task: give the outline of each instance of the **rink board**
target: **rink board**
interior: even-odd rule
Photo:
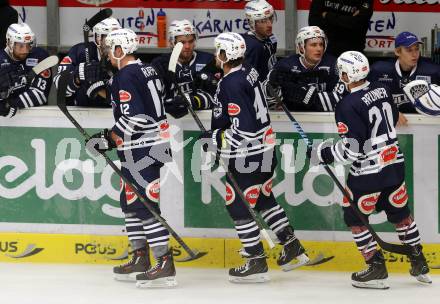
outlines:
[[[125,236],[72,235],[49,234],[1,233],[0,237],[0,262],[64,263],[110,264],[115,265],[127,261],[128,244]],[[207,253],[202,257],[194,261],[177,263],[178,267],[221,268],[226,268],[240,265],[242,261],[238,253],[241,245],[238,239],[207,238],[185,238],[184,240],[190,248]],[[311,259],[321,252],[326,256],[334,258],[320,265],[303,268],[309,270],[332,271],[355,271],[363,268],[363,261],[353,242],[332,242],[302,241]],[[409,264],[406,257],[393,254],[385,253],[389,272],[408,272]],[[425,256],[431,266],[440,266],[440,244],[425,244]],[[277,269],[276,260],[281,250],[281,246],[277,245],[274,249],[270,250],[266,247],[270,269]],[[172,240],[173,251],[176,260],[186,256],[184,250]],[[440,273],[437,268],[432,271]]]

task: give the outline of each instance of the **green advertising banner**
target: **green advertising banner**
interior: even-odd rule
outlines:
[[[305,156],[305,146],[297,133],[289,133],[277,132],[277,153],[278,165],[276,171],[276,176],[273,183],[273,190],[278,202],[283,206],[289,218],[294,224],[295,229],[314,231],[343,231],[348,230],[343,220],[340,204],[342,196],[323,168],[310,170],[308,164],[304,160],[304,156],[296,157],[301,154]],[[191,131],[184,131],[184,140],[191,140],[189,144],[185,146],[184,155],[184,189],[192,189],[184,192],[184,221],[185,227],[198,228],[232,228],[232,222],[226,211],[224,198],[220,195],[225,173],[216,169],[206,173],[210,177],[195,180],[194,176],[198,174],[202,163],[198,160],[195,167],[193,153],[194,139],[198,138],[199,132]],[[411,207],[413,203],[413,135],[399,135],[399,142],[406,158],[406,181]],[[331,138],[338,138],[337,134],[310,133],[310,138],[314,140],[321,140]],[[374,225],[378,231],[394,231],[394,227],[387,223]],[[339,170],[339,180],[344,181],[342,170]],[[348,172],[349,165],[344,171]]]
[[[74,224],[113,225],[123,224],[122,220],[116,217],[119,212],[119,179],[103,159],[97,159],[86,153],[84,146],[84,140],[75,129],[68,128],[1,127],[1,138],[7,139],[7,143],[0,146],[0,222],[17,223]],[[116,160],[116,155],[112,152],[111,158]]]

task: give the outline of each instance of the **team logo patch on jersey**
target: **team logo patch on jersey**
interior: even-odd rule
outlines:
[[[385,165],[395,161],[397,158],[398,149],[396,145],[389,147],[384,150],[381,152],[380,153],[380,163],[383,165]]]
[[[132,98],[130,93],[124,90],[119,90],[119,98],[121,103],[125,102],[129,102],[131,99]]]
[[[37,65],[38,63],[38,59],[36,58],[27,58],[26,61],[26,66],[31,66],[33,67]]]
[[[269,129],[265,131],[263,138],[263,143],[269,145],[275,145],[276,141],[276,133],[274,133],[272,128],[270,127]]]
[[[234,190],[229,183],[226,183],[226,197],[225,199],[226,205],[230,205],[235,199],[235,192]]]
[[[342,203],[342,207],[350,207],[350,203],[348,198],[345,196],[344,195]],[[353,195],[351,191],[347,186],[345,189],[348,193],[349,194],[351,199],[353,199]]]
[[[165,121],[166,122],[161,123],[160,126],[160,131],[159,136],[163,139],[168,139],[170,138],[169,123]]]
[[[120,180],[121,192],[124,191],[125,193],[126,201],[127,205],[129,205],[135,202],[137,198],[136,194],[135,194],[130,186],[124,183],[122,179]]]
[[[338,134],[343,135],[349,132],[347,131],[349,130],[347,125],[346,124],[342,122],[338,122],[337,125],[338,130]]]
[[[372,214],[374,210],[379,198],[380,192],[369,194],[363,196],[359,198],[358,203],[359,210],[364,214],[367,215]]]
[[[408,196],[407,189],[405,183],[403,183],[400,187],[389,195],[389,200],[390,204],[397,208],[401,208],[405,206],[407,204],[408,200]]]
[[[160,192],[160,180],[159,178],[149,183],[146,188],[146,192],[147,198],[153,202],[157,203],[159,202]]]
[[[232,103],[228,103],[228,114],[231,116],[235,116],[239,114],[241,110],[241,109],[238,104]]]
[[[51,76],[51,70],[49,69],[47,69],[40,73],[41,76],[47,79],[48,78]]]
[[[261,184],[258,185],[254,185],[248,188],[244,191],[244,193],[246,200],[250,205],[253,209],[258,199],[260,194]]]
[[[72,59],[68,56],[65,56],[60,63],[61,64],[70,64],[72,63]]]
[[[266,196],[270,196],[271,192],[272,192],[273,178],[271,178],[265,182],[262,187],[262,193]]]

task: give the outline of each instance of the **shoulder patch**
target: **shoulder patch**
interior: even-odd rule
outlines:
[[[231,116],[235,116],[239,114],[241,110],[240,106],[234,103],[228,103],[228,114]]]
[[[132,98],[130,93],[124,90],[119,90],[119,96],[120,102],[129,102],[131,99]]]
[[[26,61],[26,66],[31,66],[33,67],[37,65],[38,63],[38,59],[36,58],[27,58]]]
[[[48,78],[51,76],[51,70],[49,69],[47,69],[43,71],[39,74],[42,76],[42,77],[47,79]]]
[[[60,63],[61,64],[70,64],[72,63],[72,59],[68,56],[65,56]]]
[[[277,39],[275,35],[273,35],[269,37],[270,41],[273,43],[277,43]]]
[[[348,133],[349,129],[348,131],[348,127],[345,123],[341,122],[338,122],[337,125],[338,130],[338,134],[342,135]]]

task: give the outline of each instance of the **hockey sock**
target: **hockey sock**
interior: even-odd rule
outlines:
[[[134,251],[146,247],[146,238],[143,227],[142,221],[137,217],[135,213],[126,213],[125,216],[125,224],[128,237],[131,246],[131,250]]]
[[[420,245],[421,241],[420,235],[416,224],[414,220],[413,220],[411,216],[409,216],[397,224],[396,225],[396,230],[398,234],[399,239],[403,244],[407,244],[413,246]]]
[[[287,241],[292,239],[295,235],[294,236],[292,228],[290,232],[289,229],[284,229],[290,226],[289,221],[287,217],[285,212],[281,206],[277,204],[277,205],[269,209],[261,211],[261,214],[264,220],[270,228],[277,236],[283,244]]]
[[[257,224],[254,220],[250,220],[240,220],[234,221],[235,227],[240,240],[246,253],[253,255],[260,254],[264,251],[262,244],[260,240],[260,231]]]
[[[146,236],[149,245],[152,251],[155,258],[157,259],[163,256],[168,252],[169,232],[159,221],[154,218],[150,218],[150,219],[143,221],[144,232]]]
[[[358,249],[366,261],[367,261],[372,257],[373,257],[375,253],[377,250],[377,243],[373,238],[373,237],[370,232],[369,232],[365,226],[352,226],[351,229],[353,237]]]

